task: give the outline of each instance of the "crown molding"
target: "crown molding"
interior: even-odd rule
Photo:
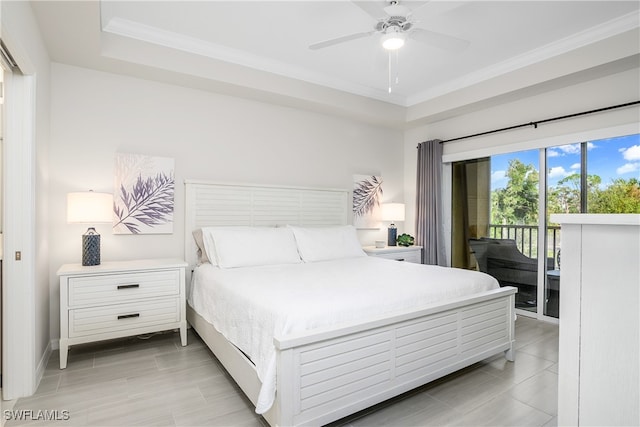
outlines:
[[[339,79],[332,78],[317,72],[283,62],[274,60],[193,37],[165,30],[137,22],[117,17],[113,17],[103,24],[102,31],[119,36],[133,39],[173,49],[262,71],[287,77],[369,98],[402,106],[406,106],[406,99],[402,96],[362,85],[355,84]]]
[[[640,15],[636,12],[630,13],[549,44],[514,57],[508,60],[490,66],[426,91],[407,97],[406,107],[412,106],[482,82],[526,67],[569,52],[576,49],[592,44],[640,27]]]

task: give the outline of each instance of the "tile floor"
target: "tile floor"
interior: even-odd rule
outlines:
[[[59,359],[57,352],[52,355],[36,395],[13,402],[3,402],[3,424],[9,427],[21,425],[108,426],[265,426],[266,422],[254,413],[252,405],[195,333],[189,330],[189,346],[181,348],[177,332],[156,335],[144,340],[133,338],[73,347],[70,352],[67,370],[58,370]],[[498,355],[396,398],[336,422],[333,426],[555,426],[557,409],[558,326],[519,316],[516,325],[516,363],[511,363]],[[31,418],[37,418],[40,410],[56,411],[59,421],[9,419],[11,414],[32,414]]]

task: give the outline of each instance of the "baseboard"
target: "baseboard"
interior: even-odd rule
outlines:
[[[47,346],[38,364],[36,371],[34,393],[38,387],[46,369],[49,360],[52,353],[52,341],[50,341]]]

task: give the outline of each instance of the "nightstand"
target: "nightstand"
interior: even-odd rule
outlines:
[[[145,260],[114,262],[105,262],[96,266],[83,266],[79,264],[65,264],[56,272],[60,279],[60,369],[66,368],[68,348],[72,345],[179,328],[182,347],[187,345],[186,325],[185,274],[186,262],[178,259],[151,259]]]
[[[415,263],[421,263],[422,246],[411,246],[407,247],[401,246],[387,246],[383,248],[377,248],[373,246],[365,246],[363,249],[367,255],[382,258]]]

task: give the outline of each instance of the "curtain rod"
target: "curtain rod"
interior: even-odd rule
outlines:
[[[631,102],[607,107],[582,112],[540,120],[533,122],[525,123],[507,127],[464,136],[446,140],[440,141],[440,143],[444,143],[481,136],[530,126],[537,128],[539,124],[551,122],[595,113],[601,112],[614,109],[622,108],[638,104],[640,104],[640,101],[635,101]]]

